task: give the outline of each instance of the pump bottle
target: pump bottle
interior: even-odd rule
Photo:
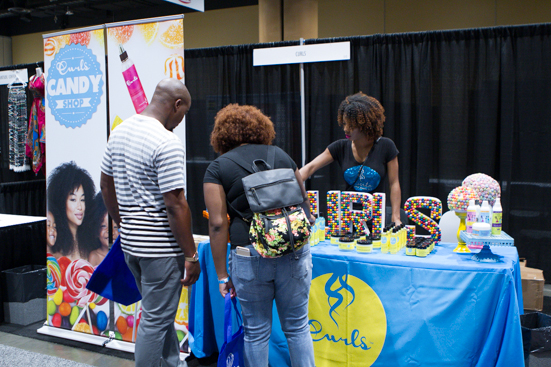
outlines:
[[[497,236],[501,234],[502,224],[502,207],[500,202],[500,198],[496,198],[493,208],[492,220],[491,227],[492,225],[491,233],[492,235]]]
[[[127,53],[122,45],[119,45],[120,59],[122,63],[122,71],[123,77],[127,86],[133,104],[135,109],[136,113],[140,113],[148,106],[148,101],[146,96],[142,85],[134,64],[132,60],[129,58]]]
[[[487,200],[484,200],[480,210],[480,222],[491,224],[491,215],[490,210],[491,212],[491,208]]]

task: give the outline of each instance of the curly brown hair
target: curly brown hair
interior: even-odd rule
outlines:
[[[378,100],[365,94],[360,91],[360,92],[349,96],[343,101],[341,103],[338,110],[338,122],[339,126],[343,126],[344,118],[345,116],[348,120],[351,128],[358,128],[361,132],[366,134],[367,136],[376,140],[383,134],[383,128],[385,120],[384,109]]]
[[[256,107],[248,105],[229,104],[218,112],[215,117],[215,122],[210,142],[213,147],[215,152],[223,154],[243,144],[259,144],[270,145],[275,137],[275,132],[272,121]]]

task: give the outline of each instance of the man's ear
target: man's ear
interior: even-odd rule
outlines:
[[[182,103],[182,99],[177,99],[174,103],[174,108],[176,112],[180,107],[181,107],[183,102]]]

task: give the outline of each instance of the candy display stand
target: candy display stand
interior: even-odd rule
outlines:
[[[502,261],[500,256],[496,255],[491,251],[490,246],[514,246],[514,239],[502,230],[500,235],[483,236],[479,236],[467,233],[466,231],[462,231],[460,235],[461,237],[466,243],[469,248],[481,248],[481,251],[472,256],[472,260],[483,262],[500,262]]]
[[[458,210],[454,210],[456,215],[460,219],[460,223],[457,232],[458,245],[457,246],[453,251],[453,252],[460,253],[471,253],[471,251],[468,247],[464,240],[461,237],[461,232],[466,230],[466,217],[467,213],[466,211]]]

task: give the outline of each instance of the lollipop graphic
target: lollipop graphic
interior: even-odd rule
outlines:
[[[93,272],[93,266],[85,260],[79,259],[72,262],[67,268],[66,275],[67,291],[72,298],[76,300],[79,307],[84,307],[91,302],[95,302],[100,299],[100,296],[86,288],[86,286]]]
[[[47,256],[47,292],[48,296],[53,296],[56,292],[58,288],[61,284],[61,272],[59,264],[55,258],[52,254],[48,253]]]

